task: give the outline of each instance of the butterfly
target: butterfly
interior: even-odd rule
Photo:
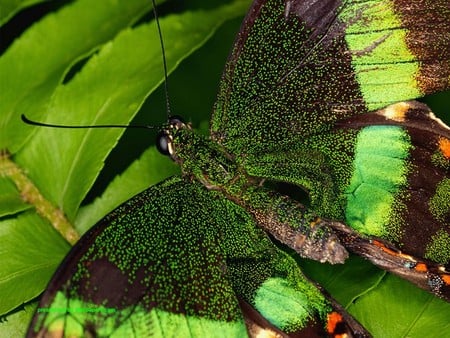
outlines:
[[[82,238],[63,263],[43,297],[30,332],[40,327],[42,333],[117,335],[132,333],[138,336],[151,333],[169,335],[174,329],[179,336],[188,328],[191,333],[218,332],[224,335],[242,335],[259,330],[283,331],[289,334],[311,326],[334,335],[351,330],[353,334],[367,335],[364,330],[302,274],[291,257],[277,247],[267,233],[298,250],[302,256],[329,261],[346,259],[339,242],[370,259],[388,262],[387,268],[425,279],[425,286],[436,280],[435,292],[445,295],[445,267],[422,258],[417,238],[408,247],[406,239],[395,232],[387,235],[376,228],[364,229],[365,225],[377,225],[379,215],[386,214],[386,199],[402,207],[388,212],[391,218],[381,220],[383,225],[416,224],[403,215],[410,216],[417,210],[407,206],[408,198],[373,195],[400,187],[408,193],[422,192],[415,198],[424,205],[422,193],[428,190],[431,174],[444,179],[440,194],[433,196],[443,222],[428,222],[444,229],[449,216],[445,206],[448,160],[446,150],[449,129],[433,117],[425,106],[412,102],[394,103],[420,95],[411,93],[414,88],[377,91],[361,87],[368,83],[359,78],[350,83],[352,75],[371,73],[377,81],[381,71],[389,74],[392,59],[381,66],[370,60],[385,48],[394,34],[388,28],[372,39],[361,33],[361,25],[370,33],[375,33],[371,26],[390,13],[388,3],[327,2],[319,18],[309,14],[320,13],[320,3],[291,1],[255,1],[249,12],[226,68],[211,122],[212,143],[191,133],[189,125],[178,119],[172,119],[161,135],[165,152],[182,165],[183,176],[169,179],[142,193],[111,213]],[[416,167],[429,184],[410,189],[401,176],[384,183],[385,172],[364,172],[359,176],[348,176],[355,161],[372,168],[380,164],[402,174]],[[267,187],[274,181],[283,181],[305,188],[311,199],[311,210]],[[414,163],[398,167],[399,158],[406,162],[409,149],[414,147],[426,161],[428,171]],[[434,90],[447,88],[448,75],[437,71],[427,82]],[[367,41],[363,48],[343,49],[349,42],[348,34]],[[448,69],[448,54],[424,60],[437,62],[428,66]],[[366,178],[382,185],[364,193]],[[346,221],[353,229],[327,219]],[[433,279],[416,267],[428,268]],[[356,65],[349,63],[353,56],[362,62]],[[396,78],[392,85],[397,88],[401,82]],[[391,156],[395,163],[380,160]],[[397,151],[387,157],[384,151]],[[427,239],[432,230],[424,229]],[[422,215],[426,222],[431,215]],[[271,30],[264,29],[269,22]]]

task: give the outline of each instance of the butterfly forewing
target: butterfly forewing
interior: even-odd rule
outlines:
[[[313,1],[258,0],[254,2],[245,20],[225,69],[211,124],[211,131],[214,138],[235,154],[257,154],[286,151],[304,139],[308,135],[324,131],[339,119],[383,107],[395,102],[419,97],[425,94],[449,88],[450,61],[450,48],[448,43],[450,28],[450,10],[446,0],[430,1],[345,1],[341,0]],[[277,127],[273,129],[273,121],[277,121]]]
[[[74,248],[53,278],[39,306],[38,312],[28,334],[32,336],[38,335],[87,336],[167,336],[175,333],[198,336],[218,330],[231,336],[246,334],[246,329],[232,287],[226,272],[225,255],[221,247],[221,230],[209,216],[212,212],[202,207],[208,194],[197,185],[187,184],[176,177],[147,190],[112,212],[87,234]],[[219,206],[215,211],[216,215],[225,209]]]

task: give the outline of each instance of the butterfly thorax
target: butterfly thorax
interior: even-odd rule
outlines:
[[[184,123],[180,118],[171,118],[168,125],[161,133],[159,139],[159,149],[163,154],[167,155],[180,166],[184,176],[199,181],[209,190],[214,190],[227,191],[233,195],[242,193],[247,187],[255,184],[259,184],[260,179],[252,178],[245,175],[244,170],[235,163],[233,156],[228,153],[216,143],[212,141],[208,138],[194,131],[189,124]]]

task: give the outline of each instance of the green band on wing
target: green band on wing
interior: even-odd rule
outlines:
[[[390,3],[380,1],[366,2],[356,3],[344,9],[340,15],[341,20],[347,25],[345,38],[352,55],[352,64],[361,87],[361,91],[369,110],[376,110],[391,103],[422,96],[415,79],[420,69],[415,57],[407,47],[406,40],[407,29],[403,28]],[[364,18],[356,20],[360,15]]]
[[[346,222],[360,232],[377,236],[382,236],[391,215],[396,196],[407,182],[408,165],[406,161],[411,146],[408,134],[398,126],[373,126],[362,129],[358,135],[355,151],[354,170],[350,183],[345,192],[347,198],[346,213]]]
[[[450,204],[449,200],[450,192],[450,179],[445,178],[437,185],[435,193],[431,198],[429,202],[429,207],[431,212],[436,219],[445,222],[445,219],[450,216]]]
[[[230,322],[213,320],[202,317],[171,313],[155,308],[149,312],[141,307],[133,307],[121,309],[108,308],[74,299],[67,299],[63,292],[58,292],[50,308],[39,308],[37,312],[45,318],[44,323],[38,322],[38,326],[43,325],[49,334],[57,336],[64,333],[64,337],[83,337],[87,335],[85,323],[97,323],[95,329],[99,337],[144,337],[148,336],[155,337],[243,337],[247,336],[247,330],[243,320]],[[121,324],[117,325],[118,318],[122,319]]]
[[[254,299],[254,306],[269,322],[281,329],[288,332],[296,329],[304,327],[307,320],[311,318],[311,310],[309,306],[309,302],[307,296],[300,291],[293,288],[286,279],[273,277],[266,280],[259,288]]]
[[[247,337],[247,330],[243,321],[237,322],[216,321],[202,317],[195,317],[172,313],[156,309],[153,309],[150,314],[153,323],[158,323],[158,327],[159,331],[154,331],[152,337],[234,337]]]
[[[431,236],[431,241],[427,246],[425,254],[425,258],[427,258],[440,263],[445,264],[450,261],[450,238],[449,234],[445,231],[441,229],[435,235]]]

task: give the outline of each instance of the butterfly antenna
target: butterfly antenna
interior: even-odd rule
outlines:
[[[67,129],[82,129],[105,128],[122,128],[129,129],[127,128],[144,129],[155,129],[155,126],[143,125],[64,125],[45,123],[32,120],[28,118],[22,113],[21,118],[23,122],[29,125],[44,127],[58,128]]]
[[[153,7],[153,11],[157,27],[160,43],[162,55],[163,64],[164,76],[164,84],[165,96],[167,115],[168,119],[171,115],[171,110],[169,97],[168,84],[168,75],[166,58],[165,51],[164,43],[163,39],[162,32],[160,25],[159,18],[156,7],[156,1],[152,0]]]

